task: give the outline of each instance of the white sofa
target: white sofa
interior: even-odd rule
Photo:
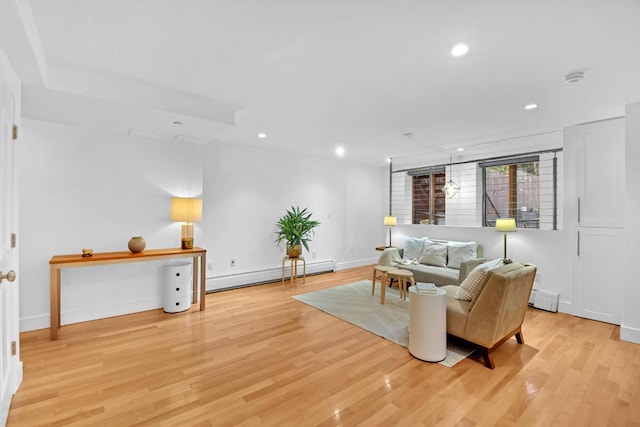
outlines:
[[[406,238],[404,248],[397,249],[398,255],[389,254],[385,257],[384,251],[381,259],[394,259],[394,266],[411,271],[416,282],[434,283],[438,286],[453,285],[459,285],[473,268],[487,260],[482,257],[482,246],[476,242],[463,242],[424,238]],[[388,248],[385,252],[394,250],[396,248]]]

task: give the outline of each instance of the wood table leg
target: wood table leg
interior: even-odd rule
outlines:
[[[206,307],[206,299],[205,301],[206,293],[206,253],[202,253],[200,257],[200,311],[204,311]]]
[[[297,280],[298,272],[298,259],[296,258],[292,260],[293,266],[293,271],[291,277],[291,282],[294,286]]]
[[[60,326],[60,278],[61,274],[60,269],[54,266],[50,266],[50,340],[57,340],[58,330]]]
[[[192,297],[192,304],[198,303],[199,287],[198,289],[199,279],[199,272],[198,265],[199,257],[195,255],[192,259],[192,286],[193,290]]]

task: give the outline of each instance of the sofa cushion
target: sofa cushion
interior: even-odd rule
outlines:
[[[451,268],[455,268],[459,269],[462,262],[468,261],[477,258],[477,242],[464,242],[450,241],[447,242],[448,254],[448,258],[447,267]]]
[[[413,277],[416,282],[434,283],[438,286],[451,285],[458,285],[459,281],[459,271],[455,269],[450,269],[443,267],[438,267],[421,264],[411,264],[407,265],[396,265],[404,270],[408,270],[413,273]]]
[[[447,261],[447,244],[440,242],[435,242],[428,239],[424,244],[423,250],[418,260],[419,263],[422,264],[431,265],[441,267],[446,267]]]
[[[454,298],[460,300],[472,301],[475,296],[480,290],[486,279],[488,271],[501,267],[503,264],[503,259],[495,259],[479,265],[472,270],[460,285]]]
[[[406,237],[404,244],[403,258],[410,260],[419,258],[423,250],[424,244],[428,239],[425,236],[424,238]]]

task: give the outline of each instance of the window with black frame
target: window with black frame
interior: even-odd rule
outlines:
[[[494,227],[497,218],[515,218],[517,228],[540,228],[540,165],[538,155],[523,158],[507,159],[478,164],[482,169],[484,195],[483,200],[483,226]]]
[[[445,195],[442,191],[446,181],[446,179],[444,171],[431,171],[431,172],[412,176],[412,224],[431,224],[436,225],[440,222],[444,221],[446,209]]]
[[[561,149],[548,149],[523,154],[454,162],[446,165],[437,165],[391,170],[390,183],[390,207],[399,224],[414,224],[471,227],[494,227],[497,218],[516,218],[517,228],[525,228],[545,230],[556,230],[560,228],[561,204],[557,200],[563,195],[558,192],[560,175]],[[459,186],[459,191],[449,198],[441,189],[450,178]]]

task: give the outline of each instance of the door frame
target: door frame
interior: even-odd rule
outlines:
[[[17,239],[13,240],[13,235],[18,236],[18,155],[19,145],[14,136],[14,126],[18,126],[21,98],[20,83],[4,52],[0,49],[0,114],[4,114],[0,119],[2,134],[0,141],[0,174],[5,174],[0,176],[0,226],[0,271],[4,274],[11,270],[19,272],[19,254]],[[7,370],[0,373],[0,425],[5,425],[12,398],[22,381],[23,367],[20,358],[19,325],[19,274],[14,283],[4,279],[0,284],[0,304],[1,308],[0,329],[0,352],[0,370]]]

